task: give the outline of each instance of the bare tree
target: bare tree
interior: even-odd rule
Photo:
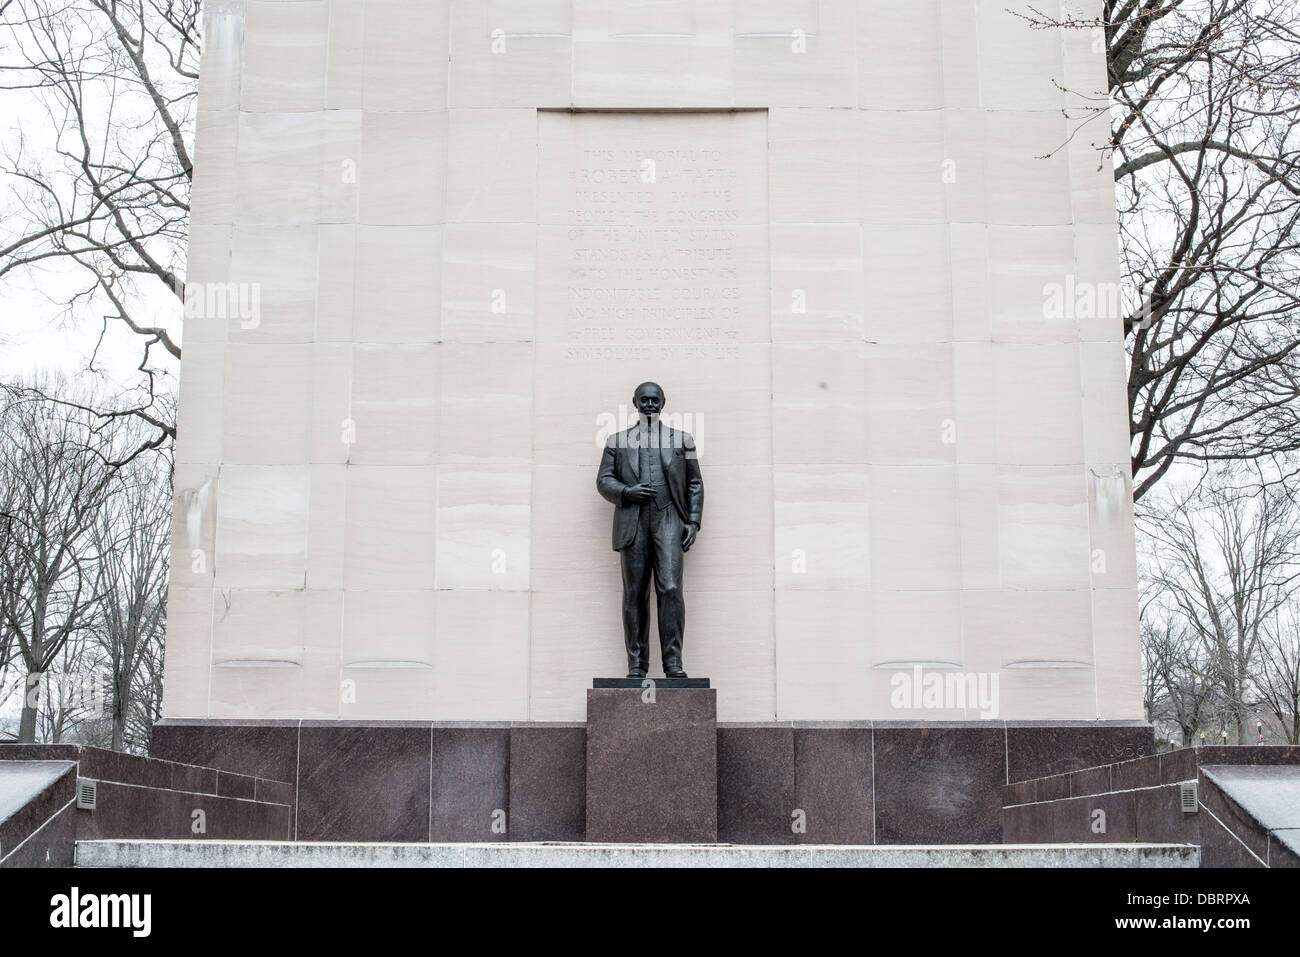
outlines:
[[[174,438],[174,421],[156,408],[160,369],[174,366],[182,353],[178,342],[145,304],[163,297],[180,316],[192,173],[191,144],[196,100],[201,25],[200,0],[7,0],[0,16],[0,94],[30,117],[0,159],[0,174],[7,174],[8,198],[0,197],[0,281],[36,271],[57,276],[58,306],[71,321],[102,323],[100,342],[111,325],[137,335],[141,350],[139,395],[125,407],[156,431],[155,444]]]
[[[0,553],[7,551],[13,528],[14,499],[18,490],[7,480],[4,472],[0,469]],[[11,664],[17,657],[19,651],[15,632],[10,626],[7,618],[0,614],[0,679],[4,678]],[[4,704],[12,689],[0,681],[0,707]]]
[[[0,551],[0,613],[16,647],[26,677],[18,740],[30,743],[35,738],[42,676],[59,658],[67,643],[90,628],[104,586],[95,549],[94,532],[96,520],[110,497],[117,469],[112,461],[120,455],[117,420],[107,425],[79,410],[80,404],[53,403],[43,397],[69,392],[66,384],[56,380],[40,383],[37,390],[6,388],[0,393],[0,498],[6,510],[7,530]]]
[[[150,667],[162,645],[164,634],[171,504],[169,470],[158,466],[169,464],[138,460],[122,470],[120,488],[100,514],[94,533],[103,586],[96,637],[109,674],[108,702],[111,714],[111,748],[123,751],[129,737],[146,742],[158,704],[154,699],[159,690],[151,680]]]
[[[103,469],[102,499],[79,506],[75,542],[63,550],[77,561],[46,570],[70,587],[76,570],[84,587],[51,597],[42,608],[48,623],[37,627],[19,589],[6,587],[0,611],[0,678],[8,664],[35,675],[59,665],[86,641],[86,659],[102,650],[110,677],[111,714],[106,744],[144,747],[159,708],[166,563],[158,556],[167,536],[153,499],[168,494],[170,470],[149,453],[168,450],[175,435],[174,379],[181,350],[173,331],[182,312],[201,34],[201,0],[0,0],[0,99],[18,119],[17,131],[0,141],[0,284],[38,286],[52,299],[51,319],[99,328],[87,361],[90,373],[100,372],[105,343],[137,342],[139,379],[90,394],[35,382],[9,393],[7,410],[43,408],[44,421],[68,423],[67,450],[75,447],[72,432],[82,432],[81,465]],[[72,711],[61,717],[47,693],[44,706],[24,709],[20,733],[28,741],[39,716],[42,733],[101,733]],[[3,570],[31,585],[36,555],[22,568],[19,557],[39,532],[27,526],[7,535],[1,523],[0,534],[14,542]],[[17,517],[30,502],[8,509],[0,484],[0,508]],[[90,594],[101,593],[103,600],[86,609]]]
[[[1148,611],[1144,606],[1140,611],[1140,648],[1142,659],[1143,703],[1146,719],[1157,728],[1157,738],[1161,722],[1171,719],[1169,704],[1162,687],[1158,668],[1159,656],[1159,641],[1164,635],[1163,631],[1151,623]]]
[[[1260,649],[1260,673],[1257,682],[1261,703],[1274,713],[1288,744],[1300,746],[1300,603],[1293,601],[1287,605],[1266,630]]]
[[[105,709],[104,683],[99,651],[88,628],[73,633],[60,649],[54,661],[40,677],[40,691],[36,715],[38,740],[58,744],[69,738],[85,743],[108,743],[87,741],[86,728],[102,717]]]
[[[127,726],[124,738],[124,749],[137,753],[149,753],[153,726],[162,717],[163,684],[164,640],[147,643],[142,655],[127,713]]]
[[[1092,30],[1108,52],[1108,90],[1078,90],[1074,136],[1093,143],[1102,162],[1113,164],[1119,200],[1122,266],[1134,300],[1123,322],[1131,359],[1128,386],[1135,499],[1149,492],[1178,462],[1267,464],[1300,448],[1300,264],[1296,256],[1300,209],[1300,7],[1291,0],[1103,0],[1101,20],[1051,17],[1031,7],[1024,15],[1032,26]],[[1260,474],[1290,477],[1286,460]]]
[[[1300,512],[1280,488],[1267,488],[1248,496],[1205,485],[1149,506],[1140,519],[1152,554],[1144,572],[1150,587],[1167,597],[1171,616],[1193,636],[1205,661],[1205,671],[1222,693],[1224,720],[1236,728],[1238,743],[1246,743],[1249,712],[1258,694],[1258,663],[1266,635],[1300,585]]]
[[[1208,666],[1198,636],[1182,619],[1177,610],[1149,600],[1141,609],[1141,641],[1148,720],[1157,725],[1162,721],[1177,725],[1183,747],[1194,745],[1197,731],[1203,727],[1212,715],[1222,710],[1222,695],[1213,669]]]

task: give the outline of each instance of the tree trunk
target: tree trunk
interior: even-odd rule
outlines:
[[[25,744],[35,743],[41,673],[31,673],[26,676],[24,687],[23,707],[21,714],[18,738],[18,743]]]
[[[119,752],[124,750],[124,741],[126,721],[126,702],[121,695],[115,694],[113,702],[112,738],[111,749]]]

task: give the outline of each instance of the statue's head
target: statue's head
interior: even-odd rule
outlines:
[[[663,390],[656,382],[644,382],[636,388],[633,397],[633,405],[641,415],[648,417],[655,417],[663,410],[665,403],[665,396]]]

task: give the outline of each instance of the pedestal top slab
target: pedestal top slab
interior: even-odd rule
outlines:
[[[597,689],[640,689],[647,687],[646,682],[651,682],[656,689],[710,689],[710,679],[706,678],[594,678],[592,688]]]

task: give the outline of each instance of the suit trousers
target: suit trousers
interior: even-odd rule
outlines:
[[[653,576],[656,595],[661,654],[665,670],[681,665],[685,610],[682,590],[683,562],[682,540],[683,522],[675,507],[659,508],[653,502],[640,505],[637,531],[634,541],[620,551],[623,585],[623,619],[629,670],[649,671],[649,585]]]

